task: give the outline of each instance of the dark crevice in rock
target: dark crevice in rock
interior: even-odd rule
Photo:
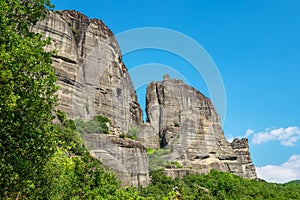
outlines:
[[[68,63],[75,64],[77,64],[77,61],[71,59],[67,57],[55,55],[52,56],[55,58],[57,58],[62,60]]]

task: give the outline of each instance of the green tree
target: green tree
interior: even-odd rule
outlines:
[[[126,189],[120,188],[120,182],[117,180],[115,175],[104,167],[99,160],[92,157],[87,149],[84,147],[83,142],[73,120],[67,119],[66,114],[58,110],[56,114],[60,122],[60,126],[56,125],[57,131],[62,131],[58,136],[58,140],[59,140],[56,152],[49,160],[46,164],[44,173],[41,177],[42,182],[38,192],[37,192],[31,196],[35,199],[51,199],[55,200],[64,199],[101,199],[105,200],[110,199],[140,199],[138,191],[134,188],[128,188]]]
[[[57,90],[57,86],[55,86],[56,77],[54,71],[51,67],[52,59],[52,52],[45,52],[44,47],[50,44],[50,39],[43,40],[41,35],[29,31],[36,22],[44,17],[48,9],[51,5],[49,0],[0,0],[0,110],[0,197],[9,198],[22,198],[34,191],[39,184],[39,177],[43,172],[44,166],[55,150],[56,142],[54,137],[57,133],[53,127],[52,121],[53,117],[51,112],[58,100],[54,94]]]
[[[103,167],[99,160],[91,157],[87,151],[83,156],[78,156],[69,152],[69,151],[64,148],[58,148],[58,149],[54,156],[49,161],[46,166],[46,172],[43,177],[43,187],[41,192],[35,196],[35,198],[39,196],[41,199],[45,198],[54,200],[61,199],[110,199],[117,194],[116,193],[120,186],[119,183],[116,179],[115,175],[110,172]]]

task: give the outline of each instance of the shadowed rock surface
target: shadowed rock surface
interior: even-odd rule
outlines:
[[[207,173],[212,169],[228,172],[248,178],[256,178],[256,172],[250,156],[248,145],[248,141],[245,139],[240,140],[236,139],[230,144],[226,139],[222,130],[219,117],[215,110],[211,101],[197,90],[192,87],[185,84],[180,80],[172,80],[166,75],[163,81],[152,82],[147,86],[146,107],[148,122],[159,138],[161,148],[171,148],[171,153],[161,158],[167,161],[176,161],[181,164],[184,168],[191,168],[200,173]],[[144,145],[152,146],[155,142],[146,142]],[[183,168],[178,171],[184,171]]]

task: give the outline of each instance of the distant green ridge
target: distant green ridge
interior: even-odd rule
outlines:
[[[300,184],[300,180],[294,180],[287,183],[288,184]]]

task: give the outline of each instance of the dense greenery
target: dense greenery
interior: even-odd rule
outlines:
[[[42,35],[28,31],[31,27],[47,13],[47,8],[51,7],[49,0],[0,0],[0,121],[0,199],[106,199],[116,199],[124,193],[114,175],[104,168],[99,161],[91,157],[88,151],[83,147],[80,135],[76,131],[74,122],[66,119],[65,114],[57,111],[57,115],[61,122],[61,126],[53,124],[53,111],[57,101],[55,94],[57,90],[55,73],[51,66],[53,52],[45,52],[44,48],[50,44],[50,39],[43,40]],[[100,117],[95,119],[101,127],[106,119]],[[129,196],[135,196],[133,191]]]
[[[45,169],[45,174],[41,177],[42,181],[42,187],[38,189],[38,193],[33,194],[34,198],[40,197],[42,199],[87,199],[125,199],[126,197],[133,197],[139,194],[133,189],[128,190],[120,188],[120,183],[117,181],[116,176],[103,166],[100,161],[90,156],[88,150],[84,148],[83,142],[78,131],[76,129],[75,122],[64,117],[60,119],[62,126],[58,128],[61,133],[58,138],[58,145],[55,153],[47,163]]]
[[[245,199],[281,199],[300,199],[300,184],[279,184],[267,183],[263,181],[244,179],[229,173],[220,172],[213,170],[207,175],[194,175],[192,174],[187,176],[182,179],[176,179],[174,180],[166,176],[160,171],[156,171],[152,173],[152,183],[146,188],[140,190],[141,195],[147,197],[152,197],[155,199],[162,199],[166,196],[166,192],[170,192],[174,190],[174,188],[178,188],[182,200],[189,199],[238,199],[236,200]]]
[[[40,183],[38,178],[43,172],[43,168],[46,162],[54,152],[56,143],[54,138],[56,133],[51,122],[53,118],[51,111],[56,103],[56,98],[54,95],[57,89],[55,85],[56,78],[53,70],[51,66],[52,62],[51,56],[52,52],[44,52],[44,46],[50,43],[49,39],[43,41],[41,35],[29,31],[29,28],[33,25],[46,14],[46,6],[50,6],[50,3],[46,0],[27,1],[13,0],[1,0],[0,5],[0,108],[0,166],[1,170],[0,177],[0,193],[8,195],[18,194],[18,195],[30,193]]]
[[[300,186],[300,180],[293,180],[295,181],[291,181],[287,184],[299,184]]]

